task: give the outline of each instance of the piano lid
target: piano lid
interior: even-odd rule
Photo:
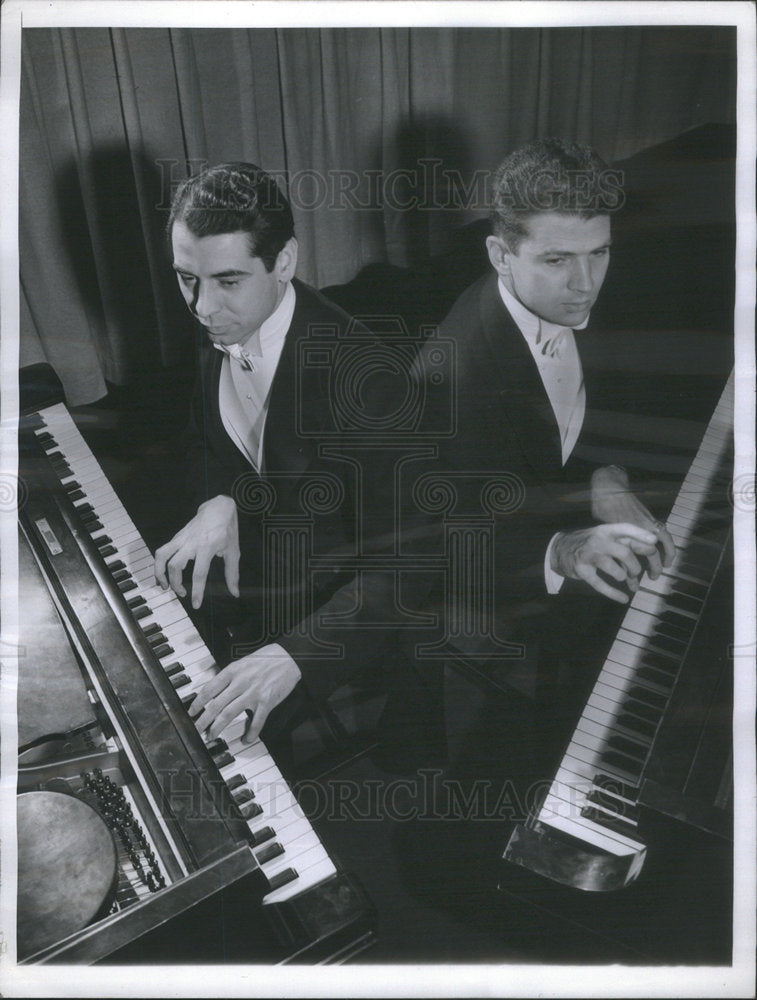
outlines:
[[[19,602],[23,612],[19,617],[21,654],[19,660],[17,707],[18,713],[18,742],[20,751],[50,736],[68,733],[93,725],[96,720],[80,668],[40,570],[23,534],[19,533]]]

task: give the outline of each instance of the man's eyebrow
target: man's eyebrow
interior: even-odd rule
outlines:
[[[245,276],[250,274],[252,272],[230,268],[225,270],[217,272],[211,275],[211,277],[216,279]],[[174,262],[173,267],[174,271],[192,274],[191,268],[183,266],[180,262],[178,263]]]
[[[563,249],[547,249],[539,252],[538,256],[542,257],[547,256],[557,256],[572,257],[578,254],[574,251]],[[599,246],[593,248],[587,252],[592,253],[604,249],[609,249],[612,244],[612,240],[608,240]]]
[[[214,278],[225,278],[249,275],[251,272],[244,270],[230,268],[223,271],[217,272],[210,276]]]

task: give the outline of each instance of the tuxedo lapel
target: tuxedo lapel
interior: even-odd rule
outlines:
[[[534,360],[522,334],[506,309],[498,292],[496,275],[492,275],[484,284],[480,301],[480,319],[492,362],[486,373],[490,386],[489,391],[496,394],[502,419],[508,423],[512,435],[517,441],[525,460],[537,471],[553,473],[562,467],[560,435],[553,411]]]
[[[215,349],[204,336],[199,356],[203,389],[204,411],[202,415],[203,428],[202,432],[206,442],[211,442],[218,459],[227,469],[236,470],[240,473],[249,471],[251,467],[226,432],[221,414],[219,393],[221,373],[224,356],[223,352]]]
[[[324,410],[329,404],[323,392],[315,398],[309,392],[307,396],[301,391],[301,381],[298,377],[298,367],[301,363],[302,347],[312,325],[307,291],[298,281],[295,285],[297,294],[296,306],[272,384],[269,408],[264,431],[263,474],[285,471],[295,479],[307,469],[313,458],[315,434],[324,424]]]

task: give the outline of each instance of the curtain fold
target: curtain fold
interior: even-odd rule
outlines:
[[[369,262],[409,265],[445,248],[453,229],[484,214],[484,177],[509,149],[540,135],[555,134],[593,143],[607,159],[621,159],[703,123],[735,121],[735,31],[724,27],[639,28],[91,29],[24,29],[21,90],[20,274],[23,290],[22,357],[45,356],[60,374],[70,406],[103,396],[107,383],[128,384],[145,365],[174,365],[188,354],[186,311],[176,289],[163,236],[171,194],[178,181],[204,164],[249,159],[277,175],[292,200],[300,249],[299,276],[317,286],[346,282]]]

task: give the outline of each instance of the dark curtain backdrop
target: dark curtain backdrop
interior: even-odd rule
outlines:
[[[318,287],[348,281],[367,263],[382,261],[404,266],[443,249],[451,230],[484,213],[484,176],[508,150],[535,137],[554,134],[591,142],[610,160],[618,160],[703,123],[735,121],[735,31],[724,27],[561,29],[25,29],[21,86],[20,264],[22,295],[21,364],[49,360],[63,381],[69,406],[101,398],[108,382],[126,386],[146,364],[176,365],[188,351],[186,317],[165,254],[163,232],[172,185],[200,164],[236,159],[251,160],[280,175],[293,203],[300,250],[299,276]]]

